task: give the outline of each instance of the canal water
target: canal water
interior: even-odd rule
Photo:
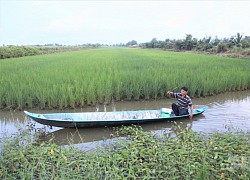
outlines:
[[[146,131],[151,131],[157,134],[165,133],[167,131],[172,131],[171,127],[175,123],[182,128],[190,128],[195,131],[200,132],[211,133],[222,132],[230,130],[237,130],[250,131],[250,90],[246,91],[242,91],[225,93],[218,95],[202,98],[195,98],[192,100],[195,108],[206,106],[209,108],[202,114],[191,119],[188,118],[175,121],[177,122],[158,122],[143,124],[139,125]],[[90,150],[98,145],[111,143],[116,140],[111,135],[115,133],[112,127],[87,128],[79,129],[67,129],[55,127],[51,128],[34,122],[24,115],[23,111],[0,111],[0,139],[3,139],[17,133],[19,128],[22,128],[32,123],[37,129],[41,128],[45,129],[48,134],[44,139],[54,137],[56,143],[60,145],[74,144],[82,149]],[[38,113],[74,112],[116,111],[135,110],[141,110],[166,108],[170,108],[172,103],[177,101],[173,99],[166,98],[161,100],[141,101],[137,101],[129,102],[131,101],[116,102],[106,105],[98,105],[95,107],[86,107],[81,109],[69,110],[54,110],[46,111],[37,109],[29,110],[27,111]]]

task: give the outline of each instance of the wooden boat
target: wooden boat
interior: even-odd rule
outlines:
[[[96,112],[74,113],[63,113],[43,114],[29,113],[31,112],[23,111],[26,115],[35,121],[41,124],[52,126],[63,127],[76,127],[80,128],[85,127],[111,126],[130,124],[134,124],[150,122],[163,121],[175,120],[181,118],[186,118],[190,115],[176,116],[171,112],[171,109],[163,108],[159,110],[147,110],[127,111],[105,112]],[[204,112],[207,108],[206,105],[205,107],[194,109],[194,116],[198,115]]]

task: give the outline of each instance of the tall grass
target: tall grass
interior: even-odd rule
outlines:
[[[215,56],[202,55],[187,53],[168,52],[164,51],[122,48],[101,48],[81,51],[19,58],[9,59],[0,62],[0,108],[20,108],[27,107],[31,108],[37,106],[41,108],[56,108],[75,107],[107,102],[108,104],[112,99],[117,100],[127,99],[131,100],[163,98],[166,91],[176,87],[187,86],[192,97],[197,96],[204,96],[222,93],[226,91],[243,90],[250,88],[250,63],[248,60],[227,58],[223,58]]]

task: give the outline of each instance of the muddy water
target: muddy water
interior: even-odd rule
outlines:
[[[250,130],[250,91],[240,91],[238,92],[232,92],[204,98],[197,98],[193,99],[193,103],[196,109],[203,106],[208,106],[207,110],[204,114],[194,117],[192,120],[188,119],[177,120],[176,123],[183,128],[189,127],[195,131],[210,132],[221,132],[230,129],[239,129],[245,131]],[[66,129],[54,127],[51,130],[49,127],[34,123],[35,128],[45,128],[49,134],[44,138],[54,137],[57,144],[64,145],[71,143],[80,144],[82,149],[83,148],[89,149],[97,145],[111,143],[114,139],[111,138],[114,133],[113,128],[98,128],[70,129]],[[98,105],[95,107],[88,107],[81,109],[60,111],[60,110],[47,111],[37,110],[28,110],[32,112],[45,113],[68,112],[83,112],[106,111],[140,110],[155,109],[159,109],[163,107],[170,107],[172,103],[177,101],[174,99],[165,99],[163,100],[159,100],[128,102],[115,102],[109,105]],[[10,136],[18,131],[18,129],[34,122],[28,118],[21,111],[0,111],[0,138]],[[155,133],[163,133],[170,130],[174,122],[162,122],[156,123],[141,124],[142,128],[147,131],[152,131]]]

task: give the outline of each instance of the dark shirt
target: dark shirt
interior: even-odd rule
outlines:
[[[177,97],[178,103],[178,105],[180,109],[188,109],[188,106],[192,106],[192,102],[190,97],[188,95],[184,95],[186,96],[182,99],[182,94],[180,93],[173,93],[173,95],[176,99]]]

